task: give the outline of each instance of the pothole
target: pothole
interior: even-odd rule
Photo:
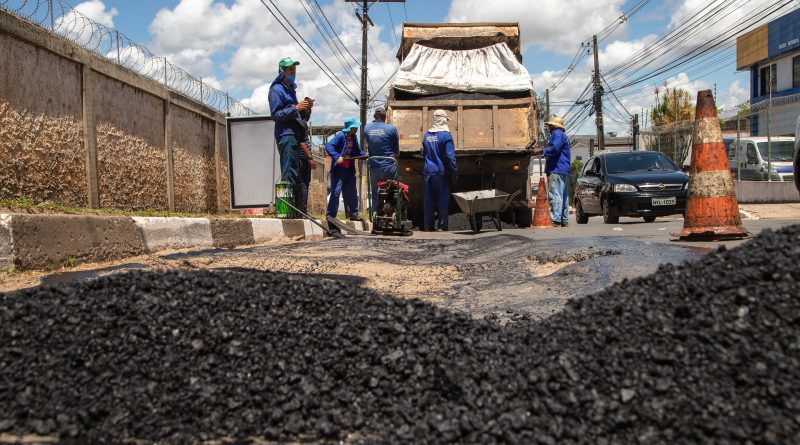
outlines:
[[[529,262],[528,265],[529,270],[537,277],[546,277],[552,275],[565,268],[578,262],[573,260],[572,261],[560,262],[561,263],[546,262],[542,263],[537,261]]]

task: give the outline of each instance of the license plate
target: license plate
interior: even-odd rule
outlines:
[[[676,197],[670,197],[668,198],[652,198],[652,206],[661,206],[676,205],[677,201]]]

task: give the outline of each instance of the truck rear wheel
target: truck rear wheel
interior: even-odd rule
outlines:
[[[531,227],[533,218],[532,211],[527,205],[527,203],[525,205],[514,208],[515,214],[516,223],[519,228],[527,228]]]

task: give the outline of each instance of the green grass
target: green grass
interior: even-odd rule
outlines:
[[[63,267],[68,269],[75,268],[78,264],[76,258],[69,256],[64,262]]]
[[[8,276],[9,277],[13,277],[21,274],[21,272],[13,266],[9,268],[1,271],[0,272]]]
[[[46,202],[37,202],[28,198],[18,199],[8,199],[0,198],[0,209],[36,209],[45,212],[67,214],[80,214],[103,215],[126,216],[165,217],[222,217],[233,218],[256,217],[267,217],[269,216],[251,215],[243,215],[239,213],[221,213],[217,214],[176,212],[162,211],[153,209],[137,210],[124,210],[108,208],[102,208],[94,209],[86,207],[75,207]]]

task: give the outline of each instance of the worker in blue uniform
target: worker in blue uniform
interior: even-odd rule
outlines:
[[[550,135],[547,146],[542,150],[546,160],[545,173],[547,174],[548,190],[548,198],[553,226],[567,227],[569,214],[568,208],[569,204],[568,192],[570,171],[570,142],[565,132],[564,119],[558,116],[554,116],[545,123],[550,131]]]
[[[436,229],[434,222],[434,214],[438,214],[437,223],[439,230],[445,231],[449,230],[449,211],[450,189],[452,178],[457,172],[454,141],[447,125],[449,119],[445,110],[438,109],[433,114],[433,126],[423,136],[422,145],[422,153],[424,158],[423,181],[424,192],[423,205],[423,230],[432,231]]]
[[[299,63],[288,56],[280,60],[278,74],[270,86],[268,97],[272,121],[275,121],[275,139],[277,143],[279,152],[281,172],[281,180],[291,184],[293,195],[297,197],[302,197],[302,186],[300,176],[300,148],[301,138],[305,131],[299,124],[300,112],[310,110],[314,102],[308,99],[298,103],[296,92],[296,68]]]
[[[326,146],[326,151],[332,160],[330,173],[331,191],[326,213],[326,217],[337,218],[339,206],[339,198],[342,193],[346,211],[350,213],[346,216],[353,221],[363,221],[359,216],[359,205],[356,187],[355,168],[355,160],[349,159],[366,155],[360,148],[356,135],[361,123],[352,117],[345,121],[343,130],[336,133]]]
[[[386,110],[382,107],[378,107],[374,113],[374,121],[366,125],[364,130],[369,156],[396,157],[399,152],[399,136],[397,128],[393,125],[386,123]],[[378,196],[378,182],[397,178],[397,163],[384,159],[371,159],[369,163],[370,173],[371,212],[375,212],[377,208]]]

